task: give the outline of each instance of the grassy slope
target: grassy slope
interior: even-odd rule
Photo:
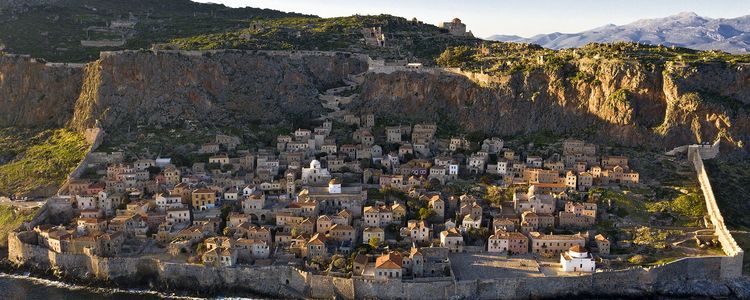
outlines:
[[[0,143],[14,144],[16,148],[15,158],[0,166],[0,195],[27,194],[32,193],[40,189],[61,184],[74,167],[81,161],[84,156],[87,145],[84,138],[81,134],[65,129],[55,129],[57,130],[25,131],[21,136],[8,137],[12,135],[5,135],[5,139],[0,137]],[[3,129],[0,133],[11,131],[8,129]]]
[[[9,232],[20,226],[23,222],[31,220],[33,216],[37,209],[31,209],[17,210],[13,207],[9,205],[4,204],[0,204],[0,248],[7,247],[7,237]]]

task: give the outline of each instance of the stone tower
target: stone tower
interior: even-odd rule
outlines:
[[[285,175],[286,181],[286,189],[288,197],[292,200],[296,194],[296,189],[295,174],[293,171],[289,170],[290,171],[287,171]]]

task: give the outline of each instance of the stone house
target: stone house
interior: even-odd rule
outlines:
[[[375,279],[381,280],[396,279],[400,279],[402,276],[402,268],[403,260],[402,255],[398,252],[394,251],[380,256],[376,259],[375,268]]]
[[[258,259],[267,259],[270,255],[270,247],[265,241],[249,239],[241,238],[234,243],[234,248],[237,253],[238,258],[245,261],[248,261],[253,258]]]
[[[494,234],[489,237],[488,242],[488,252],[518,254],[523,254],[528,253],[528,238],[524,235],[518,232],[509,232],[501,230],[496,230]]]
[[[587,228],[595,224],[597,212],[597,203],[575,203],[567,200],[563,211],[559,212],[558,223],[560,227],[575,228]]]
[[[555,220],[554,216],[550,213],[535,213],[531,211],[524,211],[521,216],[521,223],[520,225],[523,232],[528,232],[537,231],[545,229],[549,229],[554,228]]]
[[[219,152],[220,150],[220,145],[215,143],[208,143],[201,145],[201,146],[198,152],[202,154],[215,154]]]
[[[325,241],[325,237],[318,233],[316,233],[306,242],[305,252],[302,254],[309,259],[316,258],[316,257],[321,258],[327,258],[328,254]]]
[[[548,255],[558,255],[566,251],[571,247],[576,246],[584,247],[586,243],[586,239],[580,234],[568,235],[548,235],[538,232],[530,232],[529,236],[531,240],[531,252],[535,254]]]
[[[468,214],[464,216],[462,220],[462,224],[463,230],[468,230],[472,228],[477,229],[481,227],[481,216],[477,217],[479,218],[475,218],[470,214]]]
[[[334,224],[329,228],[329,234],[330,238],[336,241],[341,242],[347,241],[353,244],[357,237],[356,231],[353,227],[348,225],[344,225]]]
[[[505,231],[509,232],[516,231],[517,224],[516,224],[518,220],[517,219],[515,220],[507,218],[494,218],[493,221],[493,225],[492,230],[496,231],[499,230]]]
[[[379,184],[381,188],[381,189],[385,189],[390,188],[401,190],[404,186],[403,182],[404,180],[404,176],[402,175],[387,175],[385,174],[380,176],[379,180]]]
[[[442,231],[440,234],[440,246],[443,247],[448,248],[450,252],[463,252],[463,236],[455,228],[451,228],[453,229]]]
[[[369,227],[384,227],[394,222],[393,216],[393,212],[386,206],[368,206],[363,209],[363,220],[364,226]]]
[[[166,211],[166,221],[168,225],[173,226],[185,226],[189,225],[191,217],[191,211],[186,207],[180,207],[178,208],[168,208]]]
[[[327,234],[333,223],[332,218],[327,215],[322,215],[317,218],[316,224],[316,228],[315,232],[320,233]]]
[[[610,252],[611,243],[605,236],[601,234],[597,234],[594,238],[594,241],[599,254],[603,255],[607,255],[611,253]]]
[[[535,189],[529,188],[528,193],[518,192],[514,193],[513,201],[514,207],[517,213],[521,213],[528,211],[545,214],[551,214],[555,211],[556,205],[556,200],[551,194],[536,194]]]
[[[363,231],[363,237],[362,239],[363,243],[367,243],[372,239],[374,238],[381,242],[385,241],[385,234],[383,229],[379,227],[366,227]]]
[[[441,221],[445,219],[445,211],[446,205],[445,207],[445,202],[440,194],[436,194],[431,196],[428,198],[428,208],[432,210],[435,214],[436,218]]]
[[[237,261],[237,257],[236,252],[229,248],[215,248],[208,251],[202,255],[202,260],[205,265],[229,267],[235,266]]]
[[[197,189],[192,192],[192,207],[197,210],[205,210],[210,209],[215,207],[217,202],[216,192],[212,190],[203,188],[205,189]]]
[[[402,228],[401,232],[401,236],[408,237],[415,243],[428,243],[432,241],[431,231],[430,227],[428,227],[425,221],[409,220],[406,228]],[[407,229],[405,234],[404,229]]]

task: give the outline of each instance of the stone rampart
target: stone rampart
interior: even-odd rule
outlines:
[[[704,156],[708,159],[715,157],[718,153],[718,144],[709,146],[705,145],[690,146],[688,150],[688,157],[695,169],[706,203],[707,211],[710,219],[723,250],[727,256],[722,258],[721,263],[721,274],[722,278],[734,278],[742,276],[742,272],[744,251],[737,243],[726,226],[715,198],[708,175],[705,169],[703,162]]]
[[[684,258],[671,263],[650,268],[634,268],[617,271],[604,271],[578,276],[556,277],[518,277],[455,281],[451,278],[430,281],[392,280],[377,280],[361,278],[343,278],[312,274],[289,266],[245,267],[222,268],[205,266],[197,264],[166,262],[151,258],[124,257],[108,258],[77,254],[56,253],[31,243],[24,233],[12,233],[9,238],[9,259],[16,264],[26,264],[43,269],[57,269],[70,276],[85,279],[107,280],[116,283],[131,284],[145,280],[158,288],[171,289],[185,289],[204,292],[217,291],[248,291],[276,297],[292,297],[362,299],[374,298],[385,299],[508,299],[586,295],[612,296],[677,295],[696,293],[704,293],[715,296],[727,296],[713,294],[729,289],[715,289],[711,291],[701,291],[691,287],[697,282],[720,286],[723,278],[723,257],[698,257]]]
[[[366,61],[368,61],[369,57],[363,54],[347,52],[333,51],[319,51],[297,50],[247,50],[225,49],[218,50],[132,50],[104,51],[100,52],[100,57],[102,58],[113,55],[117,55],[121,53],[128,53],[148,51],[155,53],[164,53],[179,54],[187,56],[200,57],[206,55],[211,55],[221,53],[240,53],[265,54],[271,56],[282,56],[294,59],[299,59],[312,56],[323,57],[333,57],[339,55],[346,55]]]

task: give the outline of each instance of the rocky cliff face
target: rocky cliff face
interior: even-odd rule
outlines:
[[[80,92],[83,70],[79,67],[67,65],[48,65],[23,56],[0,55],[0,127],[18,126],[29,127],[57,127],[64,126],[72,116],[74,104]]]
[[[647,145],[665,147],[714,140],[718,135],[733,149],[748,150],[747,141],[750,136],[750,66],[725,64],[680,65],[671,63],[657,65],[617,60],[582,59],[575,62],[576,74],[561,70],[552,71],[543,69],[500,76],[467,76],[445,73],[439,75],[421,72],[368,73],[363,84],[360,100],[353,104],[355,111],[374,112],[382,116],[455,124],[469,131],[480,130],[499,135],[519,134],[547,130],[563,134],[581,134],[592,140],[613,141],[627,145]],[[345,76],[367,71],[367,63],[358,57],[342,53],[296,53],[239,51],[202,52],[169,52],[127,51],[102,54],[101,58],[83,68],[45,65],[24,57],[0,56],[0,126],[61,126],[66,124],[80,130],[91,126],[98,120],[109,132],[130,125],[153,125],[178,126],[189,123],[201,126],[230,126],[255,122],[275,122],[283,119],[316,117],[324,110],[316,98],[319,90],[339,85]]]
[[[466,75],[484,80],[472,80],[465,76],[445,73],[439,75],[419,72],[372,73],[367,75],[359,103],[355,104],[354,110],[392,116],[404,115],[415,120],[455,123],[469,131],[480,130],[499,135],[523,134],[543,130],[567,134],[581,134],[592,140],[617,142],[626,145],[646,145],[668,147],[690,143],[712,141],[720,135],[734,148],[748,150],[743,141],[750,138],[748,108],[750,104],[750,67],[720,64],[695,67],[667,64],[662,67],[632,62],[597,60],[576,61],[577,76],[563,71],[548,71],[537,69],[528,73],[520,72],[511,75],[485,76]]]
[[[22,56],[0,56],[0,127],[14,126],[29,127],[59,127],[67,125],[80,130],[91,127],[98,119],[107,130],[115,130],[126,125],[181,125],[186,122],[198,125],[221,126],[244,124],[248,122],[272,122],[287,118],[318,117],[323,109],[316,97],[320,90],[339,85],[347,75],[367,71],[367,62],[345,53],[300,53],[232,51],[222,52],[162,52],[128,51],[121,52],[103,53],[100,59],[83,67],[72,67],[68,65],[47,65]]]
[[[103,53],[101,59],[88,66],[81,94],[76,104],[75,113],[71,125],[79,129],[90,126],[98,119],[106,129],[130,124],[171,125],[187,122],[207,125],[224,126],[242,124],[249,122],[272,122],[287,118],[305,118],[318,116],[322,111],[322,107],[316,98],[319,89],[337,85],[348,75],[364,72],[368,63],[349,54],[297,55],[257,52],[232,51],[211,53],[153,52],[130,52]]]

